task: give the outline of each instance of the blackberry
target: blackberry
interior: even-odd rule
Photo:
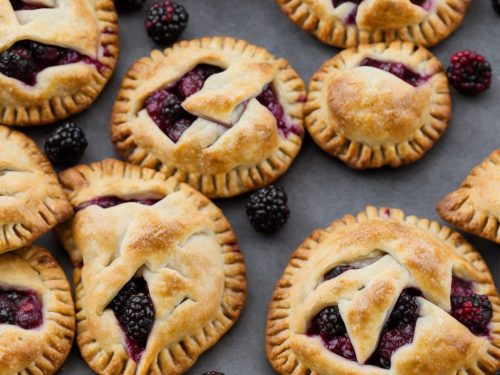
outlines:
[[[166,120],[174,122],[180,118],[184,111],[181,105],[181,101],[174,95],[170,93],[163,102],[161,111],[162,115]]]
[[[452,309],[450,314],[461,323],[467,327],[473,333],[477,335],[486,335],[488,332],[488,326],[492,318],[492,306],[487,296],[474,294],[469,296],[464,296],[452,295],[451,300]]]
[[[249,200],[246,204],[246,212],[250,222],[257,231],[267,233],[273,232],[282,227],[288,220],[290,213],[287,203],[287,194],[282,186],[274,185],[270,185],[270,186],[260,189],[252,194]]]
[[[500,15],[500,0],[492,0],[492,4],[495,11]]]
[[[61,49],[54,46],[45,45],[37,42],[30,41],[28,45],[32,53],[34,58],[44,65],[49,65],[57,63],[61,56]]]
[[[341,265],[337,267],[336,267],[324,275],[324,280],[326,281],[335,278],[339,276],[345,272],[355,269],[355,267],[348,265]]]
[[[179,82],[177,88],[177,92],[180,97],[185,99],[197,93],[203,88],[205,81],[204,75],[200,72],[193,70],[184,75]]]
[[[189,16],[185,8],[181,5],[169,0],[161,0],[163,1],[153,3],[148,10],[145,25],[148,35],[156,42],[160,44],[167,44],[175,42],[180,36],[186,27],[188,22]]]
[[[34,68],[32,62],[32,56],[30,50],[19,47],[7,50],[0,53],[0,73],[12,78],[17,79],[25,83],[30,84],[34,83]]]
[[[414,294],[410,290],[406,289],[401,294],[397,301],[395,306],[390,316],[388,321],[387,326],[393,328],[400,328],[401,326],[405,326],[409,324],[414,325],[419,317],[419,305]]]
[[[399,328],[393,329],[388,331],[384,333],[380,340],[377,350],[378,361],[381,367],[388,369],[391,367],[391,358],[394,352],[404,345],[409,344],[413,341],[414,333],[414,327],[411,325],[406,325]]]
[[[137,10],[141,9],[145,1],[146,0],[114,0],[115,5],[118,10],[127,11]]]
[[[146,293],[141,292],[135,293],[130,296],[125,304],[123,312],[123,322],[128,336],[137,340],[145,340],[149,334],[154,322],[154,310],[151,298]]]
[[[15,304],[10,300],[6,298],[2,298],[1,300],[0,298],[0,324],[15,324],[16,322],[16,309],[17,311]]]
[[[316,324],[320,333],[322,337],[332,338],[335,337],[340,336],[346,333],[346,327],[341,317],[339,309],[337,306],[332,306],[324,309],[317,315],[316,320]]]
[[[490,86],[492,82],[492,70],[488,61],[481,55],[472,51],[461,51],[452,56],[451,61],[451,65],[447,70],[447,74],[451,84],[459,91],[466,94],[477,94],[486,91]]]
[[[113,300],[110,305],[111,308],[114,312],[116,316],[123,311],[122,310],[129,297],[133,294],[137,292],[139,288],[136,280],[132,279],[122,288],[118,294]]]
[[[326,348],[332,352],[349,360],[353,361],[357,360],[354,348],[350,339],[347,335],[343,335],[334,338],[330,340],[325,344]]]
[[[44,148],[47,155],[51,162],[57,165],[64,166],[75,164],[82,156],[88,144],[87,140],[82,130],[73,123],[66,123],[55,130],[45,142]]]

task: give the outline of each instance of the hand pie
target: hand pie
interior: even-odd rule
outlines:
[[[72,209],[65,196],[49,161],[33,141],[22,133],[0,126],[0,142],[2,146],[0,150],[0,224],[1,228],[0,237],[0,254],[26,246],[61,222],[69,218],[72,214]]]
[[[75,327],[75,316],[74,307],[70,286],[63,271],[47,250],[35,246],[31,246],[14,252],[0,255],[0,375],[30,374],[51,375],[57,372],[69,354],[73,342]]]
[[[315,231],[293,255],[274,293],[269,310],[267,330],[267,355],[274,369],[281,375],[318,374],[338,375],[349,374],[378,375],[450,375],[463,374],[490,375],[500,367],[500,300],[489,270],[479,254],[459,234],[428,220],[405,215],[401,210],[369,207],[356,217],[349,215],[332,223],[327,229]]]
[[[238,318],[244,305],[246,294],[245,266],[235,234],[220,210],[205,197],[187,185],[152,170],[130,165],[114,160],[106,160],[99,163],[71,168],[60,175],[76,214],[72,220],[60,228],[59,235],[73,262],[77,304],[77,340],[83,357],[95,373],[110,375],[127,374],[134,375],[157,374],[171,375],[185,373],[203,352],[216,343]]]
[[[471,0],[277,0],[284,12],[290,19],[325,43],[344,48],[364,44],[378,42],[390,42],[398,39],[426,46],[433,46],[445,39],[456,29],[460,26],[471,4]]]
[[[474,168],[459,189],[449,194],[438,203],[437,210],[442,218],[464,230],[496,242],[500,244],[500,148],[492,153],[489,157],[478,166]]]
[[[306,119],[306,127],[315,141],[324,151],[346,163],[349,167],[357,169],[376,168],[384,166],[398,167],[419,160],[442,135],[446,129],[451,116],[451,99],[447,77],[440,62],[427,49],[408,43],[394,42],[390,44],[363,45],[356,48],[345,50],[326,62],[313,77],[310,83],[308,100],[305,107]]]
[[[27,126],[49,124],[67,117],[89,107],[102,90],[112,74],[119,54],[117,17],[112,0],[74,0],[68,1],[46,0],[0,0],[0,123],[7,125],[23,125]]]
[[[217,198],[234,196],[269,184],[287,170],[300,149],[303,135],[303,104],[306,96],[303,82],[285,59],[277,59],[265,50],[249,44],[245,41],[219,37],[201,39],[181,42],[164,51],[153,51],[151,55],[136,62],[126,76],[114,107],[111,128],[112,137],[120,154],[131,163],[159,170],[175,176],[210,197]]]

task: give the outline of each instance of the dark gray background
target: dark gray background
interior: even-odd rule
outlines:
[[[302,151],[289,171],[279,182],[285,186],[289,194],[291,217],[285,228],[272,236],[264,236],[256,233],[248,223],[244,211],[244,204],[247,196],[216,202],[225,212],[240,239],[248,267],[249,295],[247,306],[239,322],[216,346],[204,354],[189,373],[195,375],[212,369],[231,375],[274,374],[265,357],[264,342],[267,305],[275,284],[280,277],[291,253],[313,229],[326,227],[331,221],[348,213],[357,213],[369,204],[402,208],[408,213],[436,220],[435,203],[447,193],[457,187],[472,167],[481,161],[493,150],[500,147],[499,131],[500,127],[500,18],[493,11],[489,0],[476,0],[461,29],[450,38],[433,50],[447,66],[453,52],[465,49],[473,49],[487,56],[494,69],[494,84],[488,92],[473,98],[462,96],[453,90],[454,106],[453,120],[447,133],[428,155],[415,164],[395,170],[388,169],[360,172],[351,170],[342,163],[326,155],[307,137]],[[246,39],[252,43],[268,48],[275,55],[287,58],[306,82],[323,61],[335,54],[337,50],[322,44],[301,30],[283,15],[274,0],[178,0],[190,11],[190,22],[183,37],[188,39],[210,35],[227,35]],[[116,73],[102,95],[90,109],[72,119],[85,130],[90,145],[82,162],[92,162],[107,157],[117,157],[108,136],[108,130],[111,108],[122,78],[129,66],[156,46],[147,38],[143,23],[147,7],[141,11],[120,15],[121,31],[121,55]],[[486,259],[498,283],[500,279],[500,246],[468,235],[466,236]],[[64,374],[88,375],[92,373],[80,357],[76,345],[71,356],[63,367]],[[71,276],[71,272],[66,254],[51,233],[38,242],[51,249]],[[56,127],[26,130],[42,145],[44,137]]]

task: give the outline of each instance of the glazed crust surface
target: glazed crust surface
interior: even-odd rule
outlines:
[[[29,40],[72,49],[99,63],[99,70],[95,64],[79,63],[50,67],[38,73],[36,84],[32,87],[10,77],[0,74],[0,123],[7,125],[28,126],[49,124],[61,120],[90,106],[103,89],[114,70],[119,53],[118,20],[112,0],[92,0],[44,1],[45,9],[14,11],[9,0],[0,0],[0,51],[7,49],[18,41]]]
[[[441,64],[427,49],[408,43],[394,42],[390,44],[382,43],[362,46],[345,50],[326,62],[314,75],[310,83],[308,99],[305,106],[306,127],[317,144],[326,152],[340,159],[350,167],[355,169],[378,168],[384,166],[398,167],[418,160],[430,149],[446,130],[451,117],[451,99],[448,81]],[[384,70],[368,66],[360,66],[366,58],[383,62],[400,63],[422,78],[422,82],[415,86]]]
[[[350,215],[332,223],[327,229],[316,231],[296,250],[275,290],[269,309],[266,345],[268,358],[276,372],[285,375],[294,374],[333,375],[342,374],[445,375],[484,374],[491,375],[500,365],[500,301],[489,271],[479,254],[457,233],[432,221],[405,215],[401,210],[369,207],[355,217]],[[403,289],[417,287],[424,296],[417,298],[420,308],[420,316],[417,322],[413,342],[402,347],[393,354],[391,369],[386,369],[360,364],[368,360],[375,349],[383,326]],[[452,275],[472,282],[476,293],[487,296],[494,307],[489,338],[476,336],[449,314]],[[333,305],[338,306],[360,363],[347,360],[326,349],[320,339],[307,335],[307,325],[316,314],[324,308]],[[325,282],[323,276],[338,265],[356,263],[361,266]]]
[[[0,324],[0,375],[34,374],[49,375],[55,374],[64,362],[68,355],[72,346],[75,329],[75,319],[74,306],[69,283],[62,269],[48,251],[36,246],[30,246],[17,251],[0,255],[0,284],[9,288],[28,289],[36,292],[41,303],[44,322],[41,327],[31,330],[26,330],[16,326]]]
[[[153,51],[151,56],[138,60],[126,75],[113,110],[111,129],[112,139],[121,155],[131,163],[159,170],[189,184],[210,197],[217,198],[234,196],[271,183],[288,169],[301,147],[303,131],[303,102],[305,98],[304,83],[285,59],[277,59],[264,49],[251,45],[246,41],[225,37],[209,37],[190,41],[183,41],[164,51]],[[225,70],[221,73],[210,76],[200,92],[184,100],[182,107],[198,118],[184,133],[176,144],[159,129],[144,108],[144,101],[157,89],[176,83],[181,77],[199,64],[212,64]],[[282,107],[290,128],[285,135],[278,129],[276,117],[255,98],[271,83]]]
[[[105,160],[99,163],[73,168],[62,173],[61,178],[71,203],[76,206],[97,197],[114,196],[128,199],[139,198],[162,199],[151,207],[135,203],[128,203],[106,209],[92,206],[79,211],[72,220],[59,229],[58,233],[75,266],[74,276],[77,301],[77,339],[83,357],[95,373],[109,375],[184,374],[203,352],[216,343],[238,318],[244,305],[246,296],[246,270],[237,239],[230,225],[221,212],[205,197],[187,185],[156,171],[113,160]],[[155,307],[155,321],[141,360],[137,363],[127,355],[122,331],[113,313],[107,306],[130,279],[140,275],[146,280]]]
[[[473,169],[462,184],[460,188],[444,197],[437,205],[437,210],[442,218],[464,230],[485,238],[500,244],[500,148],[491,153],[488,158],[479,165]]]
[[[61,222],[69,218],[72,214],[72,208],[68,202],[49,161],[33,141],[21,133],[0,125],[0,141],[2,145],[0,149],[0,225],[2,229],[0,236],[0,254],[9,251],[14,250],[29,244]]]
[[[364,44],[400,40],[430,47],[435,45],[445,39],[460,26],[471,4],[471,0],[443,0],[425,1],[425,8],[414,4],[409,0],[364,0],[359,6],[354,22],[345,22],[350,18],[355,7],[354,2],[347,2],[335,8],[330,0],[277,0],[283,11],[289,18],[305,30],[311,33],[323,42],[337,47],[344,48]]]

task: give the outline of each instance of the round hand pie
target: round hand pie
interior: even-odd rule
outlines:
[[[214,37],[182,42],[163,52],[155,51],[148,57],[141,59],[131,68],[124,81],[113,111],[111,134],[119,152],[130,162],[163,171],[188,183],[210,197],[229,197],[269,184],[287,170],[300,149],[303,135],[303,103],[305,99],[304,84],[285,59],[277,59],[263,49],[231,38]]]
[[[101,0],[97,1],[85,0],[58,1],[53,0],[0,0],[0,122],[9,125],[41,125],[55,122],[87,108],[99,94],[113,72],[119,52],[117,18],[112,0]]]
[[[75,330],[75,318],[74,307],[70,286],[63,271],[47,250],[35,246],[31,246],[14,252],[0,255],[0,374],[4,375],[27,374],[39,374],[48,375],[55,374],[64,362],[71,349]]]
[[[69,218],[72,214],[72,207],[68,202],[49,161],[33,141],[22,133],[0,126],[0,184],[0,254],[9,251],[14,250],[29,244],[58,224]]]
[[[428,220],[405,215],[401,210],[369,207],[356,217],[350,215],[331,224],[327,229],[314,232],[296,251],[277,286],[270,305],[267,330],[267,355],[277,373],[300,375],[304,374],[424,375],[493,374],[500,366],[500,301],[489,271],[481,257],[459,234]]]
[[[492,153],[489,157],[478,166],[473,169],[460,188],[449,194],[438,203],[437,210],[441,217],[464,230],[496,242],[500,244],[500,148]]]
[[[407,41],[426,46],[433,46],[445,39],[461,25],[472,0],[277,0],[285,13],[290,19],[325,43],[344,48],[364,44],[378,42],[389,42],[397,39]]]
[[[76,216],[59,230],[59,236],[68,252],[75,268],[74,277],[78,310],[77,319],[77,339],[83,357],[96,373],[109,375],[128,374],[181,374],[187,371],[202,353],[217,342],[239,317],[245,301],[246,289],[245,265],[233,230],[221,212],[205,197],[187,185],[154,171],[112,160],[107,160],[87,166],[79,166],[61,173],[61,178],[76,212]]]
[[[326,62],[312,78],[308,100],[305,107],[306,119],[306,127],[317,144],[326,152],[342,160],[349,166],[357,169],[376,168],[388,165],[396,167],[416,161],[424,155],[442,135],[446,129],[451,116],[451,100],[448,81],[441,64],[427,49],[408,43],[394,42],[388,45],[384,44],[363,45],[356,48],[345,50]]]

